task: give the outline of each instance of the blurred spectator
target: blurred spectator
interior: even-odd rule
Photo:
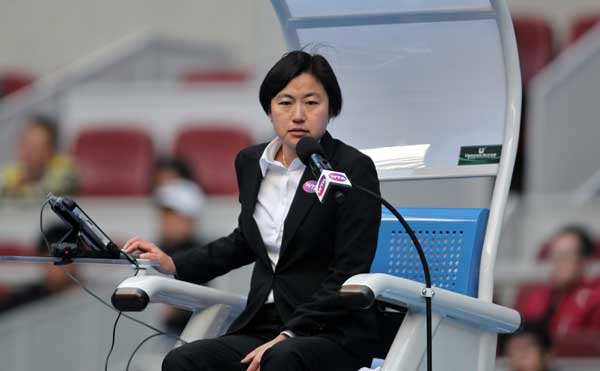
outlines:
[[[184,179],[173,179],[156,188],[154,199],[159,212],[160,241],[158,245],[170,256],[202,244],[196,236],[196,229],[204,204],[204,195],[198,186],[192,181]],[[180,333],[187,323],[191,315],[189,311],[168,307],[165,319],[165,323],[169,331],[176,333]]]
[[[74,285],[70,278],[64,273],[63,269],[68,270],[71,274],[76,275],[76,266],[72,264],[67,266],[61,267],[48,263],[46,264],[39,264],[42,270],[41,278],[35,282],[28,283],[23,286],[9,289],[4,295],[0,296],[0,312],[39,300],[56,293],[61,292]],[[60,241],[67,233],[70,230],[63,224],[57,224],[45,230],[47,239],[50,244]],[[48,256],[49,252],[44,240],[40,235],[37,246],[39,256]],[[65,242],[75,242],[73,239]]]
[[[558,339],[583,330],[591,330],[600,331],[600,279],[586,279],[585,271],[594,247],[592,240],[588,233],[580,227],[571,226],[563,229],[550,240],[548,251],[548,256],[551,267],[551,282],[531,289],[523,294],[518,308],[529,323],[537,323],[545,329],[554,341]]]
[[[155,162],[152,188],[155,189],[155,188],[166,184],[174,180],[181,179],[193,181],[193,176],[190,169],[184,161],[176,157],[162,157]]]
[[[58,194],[68,194],[74,192],[76,185],[76,175],[73,163],[67,156],[57,153],[58,130],[57,123],[51,118],[44,116],[33,116],[28,119],[20,136],[18,145],[17,162],[6,167],[0,172],[0,197],[31,198],[44,197],[49,191]]]
[[[505,352],[508,359],[509,367],[510,371],[550,371],[549,367],[551,342],[549,337],[542,329],[533,327],[526,327],[525,329],[509,337],[505,347]]]

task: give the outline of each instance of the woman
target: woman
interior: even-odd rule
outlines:
[[[379,185],[374,165],[370,158],[330,136],[326,130],[329,120],[340,114],[342,97],[336,77],[325,58],[295,50],[279,60],[267,74],[260,88],[260,103],[272,122],[276,137],[272,142],[246,148],[237,155],[235,165],[240,193],[241,211],[237,227],[230,235],[171,259],[150,243],[135,237],[126,243],[125,251],[143,250],[141,257],[158,261],[163,269],[186,281],[203,283],[232,269],[255,262],[246,308],[223,337],[190,343],[170,352],[163,362],[163,370],[263,370],[356,370],[371,363],[371,358],[384,355],[389,343],[382,331],[384,327],[393,334],[397,327],[383,326],[381,314],[375,310],[351,311],[342,306],[337,297],[337,291],[346,279],[356,274],[368,272],[375,252],[381,211],[378,202],[354,190],[349,191],[342,205],[331,202],[321,204],[317,201],[311,172],[296,157],[295,147],[300,138],[309,135],[319,140],[327,158],[335,169],[346,173],[353,181],[379,194]]]

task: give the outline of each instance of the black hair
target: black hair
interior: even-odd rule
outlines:
[[[514,335],[529,335],[533,337],[538,346],[542,352],[547,352],[551,349],[552,345],[552,340],[547,330],[543,323],[533,322],[535,323],[526,324],[523,329]]]
[[[165,170],[172,170],[177,173],[179,177],[188,180],[194,180],[193,174],[188,165],[183,159],[176,157],[159,157],[155,162],[154,167],[154,171]]]
[[[328,96],[329,104],[329,118],[337,117],[341,111],[342,105],[342,97],[341,90],[334,72],[327,60],[322,55],[316,54],[310,54],[302,50],[298,50],[284,54],[282,58],[271,68],[265,77],[260,87],[259,96],[260,103],[263,109],[267,114],[271,114],[271,100],[293,79],[304,73],[308,73],[315,77],[323,86]]]
[[[581,257],[588,257],[592,255],[594,251],[595,246],[592,238],[589,232],[584,228],[578,225],[570,225],[562,228],[556,235],[571,234],[575,235],[579,241],[579,249]]]
[[[52,117],[48,115],[42,114],[34,114],[27,117],[25,121],[27,123],[26,127],[39,127],[43,129],[48,133],[51,143],[52,149],[57,149],[58,143],[58,124],[57,120]]]
[[[508,342],[513,338],[521,336],[528,336],[532,337],[537,346],[540,350],[541,353],[546,353],[550,351],[552,347],[552,340],[546,328],[545,323],[546,322],[538,321],[530,323],[526,322],[523,328],[513,334],[502,334],[499,338],[499,345],[498,349],[500,354],[506,355]]]

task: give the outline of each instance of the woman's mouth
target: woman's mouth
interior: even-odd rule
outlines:
[[[293,136],[303,136],[308,134],[309,133],[307,130],[299,129],[292,129],[287,132]]]

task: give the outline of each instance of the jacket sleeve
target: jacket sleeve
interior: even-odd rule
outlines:
[[[249,264],[256,259],[255,252],[250,246],[243,233],[240,213],[238,220],[238,227],[234,229],[232,233],[227,236],[218,239],[206,245],[188,250],[177,255],[173,258],[176,268],[176,277],[181,280],[201,284],[242,266]],[[242,151],[237,156],[235,162],[235,166],[239,190],[243,187],[242,183],[245,160]]]
[[[347,279],[354,275],[362,273],[368,273],[376,250],[381,214],[381,208],[379,202],[370,196],[352,188],[347,194],[343,204],[337,207],[334,237],[334,260],[325,279],[318,290],[312,296],[310,301],[297,307],[288,321],[284,324],[284,328],[290,330],[296,335],[304,336],[317,334],[323,330],[329,321],[339,318],[349,313],[337,295],[338,290]],[[379,194],[379,183],[374,164],[369,157],[361,156],[353,165],[347,174],[352,182]]]

